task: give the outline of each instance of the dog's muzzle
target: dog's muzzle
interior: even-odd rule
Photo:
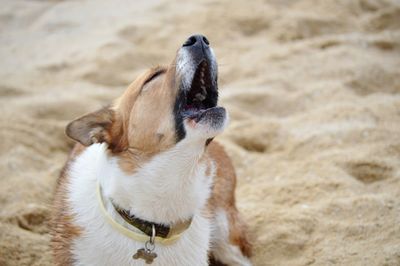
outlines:
[[[207,38],[202,35],[193,35],[186,40],[178,52],[176,60],[176,79],[179,84],[179,92],[177,97],[176,106],[177,125],[181,124],[182,120],[186,119],[190,119],[196,123],[207,125],[216,128],[223,124],[226,117],[224,108],[217,107],[218,95],[217,73],[218,75],[217,65],[214,53]]]

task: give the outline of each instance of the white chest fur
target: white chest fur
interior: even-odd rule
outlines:
[[[68,186],[69,195],[68,200],[75,217],[75,223],[83,229],[81,236],[74,240],[72,250],[77,265],[146,265],[143,260],[133,260],[132,256],[138,249],[143,247],[144,243],[134,241],[114,230],[111,225],[107,223],[100,209],[96,193],[96,186],[98,182],[102,185],[105,197],[111,197],[122,207],[130,210],[141,218],[160,223],[174,222],[194,216],[191,225],[177,242],[171,245],[156,245],[155,251],[158,255],[152,265],[207,265],[207,260],[211,228],[210,221],[200,213],[204,207],[209,196],[213,173],[209,176],[205,175],[206,165],[198,162],[201,150],[185,146],[191,144],[182,142],[171,150],[156,156],[150,161],[146,163],[133,175],[126,175],[119,169],[116,158],[107,158],[105,145],[95,144],[86,149],[71,165],[69,173],[70,179]]]

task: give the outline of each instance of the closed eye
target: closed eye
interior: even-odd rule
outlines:
[[[154,80],[166,71],[165,69],[158,69],[147,77],[142,86],[141,89],[140,93],[147,91],[152,86],[149,86],[151,82],[152,81]]]
[[[143,84],[143,86],[147,83],[148,83],[154,79],[161,74],[165,73],[166,70],[165,69],[162,69],[158,70],[148,77]]]

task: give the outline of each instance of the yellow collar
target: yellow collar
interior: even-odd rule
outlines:
[[[100,208],[106,220],[111,226],[122,234],[130,238],[139,242],[144,242],[148,241],[150,237],[144,233],[138,232],[133,231],[114,220],[111,215],[107,211],[105,206],[100,184],[98,182],[97,187],[97,197],[99,202]],[[155,242],[165,245],[169,245],[174,243],[180,238],[184,231],[190,227],[191,221],[190,219],[187,223],[183,223],[184,227],[183,229],[181,224],[177,229],[172,231],[166,238],[157,236],[155,238]]]

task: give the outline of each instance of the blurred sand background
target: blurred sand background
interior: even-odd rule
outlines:
[[[203,33],[209,38],[220,64],[220,102],[230,110],[232,122],[224,134],[218,137],[234,160],[239,178],[237,197],[239,207],[249,224],[255,247],[253,261],[255,265],[400,265],[400,0],[309,0],[171,1],[87,1],[0,1],[0,265],[52,265],[48,221],[55,182],[72,144],[63,133],[67,122],[78,116],[101,107],[120,95],[137,74],[158,63],[169,63],[177,49],[191,33]]]

